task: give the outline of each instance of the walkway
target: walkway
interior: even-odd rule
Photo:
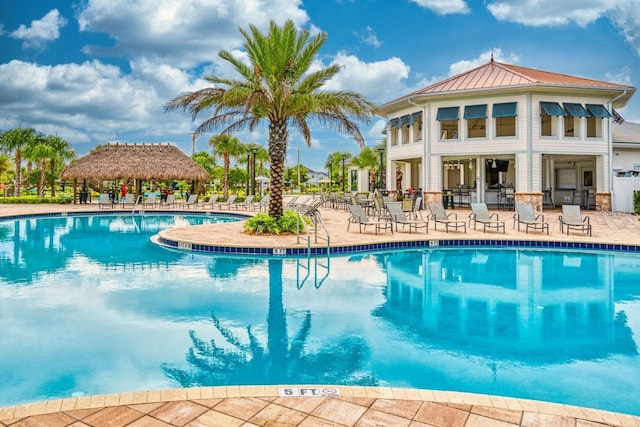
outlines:
[[[62,399],[4,408],[0,408],[0,426],[253,426],[556,426],[640,426],[640,417],[544,402],[464,393],[380,387],[337,387],[341,396],[323,397],[282,397],[280,387],[274,386],[243,387],[231,386],[149,391]],[[333,246],[409,240],[442,239],[488,239],[572,241],[640,245],[640,223],[637,215],[617,215],[589,212],[593,226],[593,238],[573,232],[570,236],[560,233],[557,218],[560,211],[544,212],[551,227],[551,235],[519,232],[511,228],[512,212],[502,211],[499,218],[507,222],[506,234],[486,233],[470,229],[468,233],[434,231],[431,224],[428,234],[400,232],[375,235],[373,231],[360,234],[357,229],[346,232],[348,213],[323,208],[322,216],[329,229]],[[237,246],[282,247],[306,246],[306,242],[296,243],[295,236],[268,237],[264,236],[249,236],[241,232],[242,223],[230,223],[178,229],[167,231],[171,237],[183,242]],[[80,205],[0,205],[0,216],[62,212],[98,211],[97,204]],[[469,210],[456,209],[460,219],[468,219]]]

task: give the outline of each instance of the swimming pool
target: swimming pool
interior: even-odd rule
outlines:
[[[191,221],[189,216],[109,216],[33,218],[0,222],[0,376],[0,406],[53,398],[196,385],[304,383],[363,384],[465,391],[546,400],[640,415],[640,367],[636,337],[640,331],[640,256],[615,253],[483,248],[402,250],[323,258],[238,258],[172,251],[149,244],[149,237],[162,228]]]

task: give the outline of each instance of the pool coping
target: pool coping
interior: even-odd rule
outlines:
[[[494,409],[499,411],[489,415],[489,420],[506,422],[501,417],[500,411],[544,415],[541,419],[544,424],[551,423],[573,421],[573,426],[579,421],[614,426],[640,426],[640,416],[564,404],[534,400],[481,394],[421,389],[411,389],[395,387],[304,385],[291,385],[241,386],[221,386],[167,389],[96,395],[57,399],[0,408],[0,423],[9,423],[49,414],[61,413],[157,403],[189,401],[197,403],[209,400],[240,399],[249,398],[290,399],[337,399],[349,402],[353,399],[378,399],[400,401],[412,401],[450,405],[461,411],[470,413],[486,412],[472,409],[478,407]],[[331,387],[339,391],[340,396],[282,397],[281,388],[324,388]],[[526,425],[524,423],[507,425]]]

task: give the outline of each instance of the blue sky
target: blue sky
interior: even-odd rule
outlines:
[[[243,56],[239,27],[246,28],[251,23],[265,30],[272,16],[279,24],[290,18],[301,28],[326,32],[329,37],[317,60],[319,65],[340,64],[344,70],[329,84],[332,89],[356,90],[375,103],[382,103],[489,61],[492,49],[495,60],[543,70],[638,86],[640,82],[640,0],[237,0],[90,0],[72,1],[28,0],[14,1],[0,0],[0,129],[31,126],[46,134],[56,134],[69,141],[80,156],[105,141],[138,142],[171,142],[191,154],[191,131],[197,126],[182,112],[163,113],[163,103],[182,92],[204,88],[204,75],[233,76],[230,67],[218,59],[217,52],[223,48]],[[296,131],[291,132],[290,147],[299,147],[302,164],[320,171],[330,151],[359,152],[358,146],[349,137],[322,129],[312,129],[313,145],[308,149]],[[383,118],[376,117],[361,129],[371,147],[382,139]],[[619,111],[627,121],[640,122],[640,94],[636,94],[627,107]],[[241,141],[267,145],[265,129],[237,134]],[[197,150],[207,149],[208,134],[197,139]],[[296,149],[290,150],[288,164],[296,164]]]

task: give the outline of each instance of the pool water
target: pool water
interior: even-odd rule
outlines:
[[[474,392],[544,400],[640,415],[640,360],[636,338],[640,330],[640,257],[621,253],[565,252],[522,249],[434,249],[395,251],[308,259],[229,257],[166,250],[149,242],[150,236],[172,225],[218,220],[213,216],[109,216],[36,218],[0,222],[0,406],[64,397],[200,385],[307,383],[393,386]]]

